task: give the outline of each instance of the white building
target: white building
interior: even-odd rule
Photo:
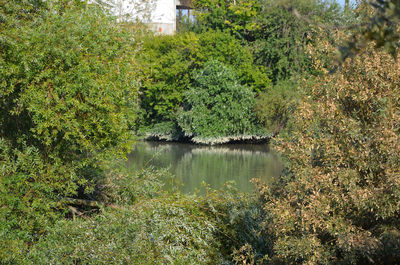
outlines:
[[[174,34],[176,30],[176,0],[157,0],[154,7],[153,11],[151,13],[151,18],[149,22],[154,31],[158,32],[162,34]]]
[[[140,20],[149,25],[156,32],[163,34],[174,34],[177,30],[177,25],[183,16],[191,17],[190,0],[108,0],[111,5],[111,12],[118,16],[120,21],[129,21]]]

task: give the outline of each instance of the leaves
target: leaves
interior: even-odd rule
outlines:
[[[1,30],[2,36],[15,36],[0,52],[0,137],[1,147],[0,202],[1,228],[10,240],[17,233],[25,232],[32,236],[24,238],[27,243],[44,232],[46,226],[65,214],[65,206],[57,203],[62,196],[84,197],[94,193],[96,183],[103,173],[101,161],[111,156],[121,156],[131,147],[131,135],[128,130],[134,119],[133,113],[136,90],[132,72],[132,57],[136,46],[129,32],[117,25],[97,7],[81,3],[72,3],[51,2],[48,9],[32,9],[39,15],[26,17],[12,16],[18,20],[19,27],[11,27]],[[9,228],[3,222],[12,224]],[[16,14],[23,11],[16,9]],[[25,4],[30,2],[15,2]]]
[[[196,73],[194,77],[194,81],[191,87],[185,94],[184,110],[180,114],[178,118],[178,124],[182,129],[186,136],[204,138],[233,136],[250,134],[255,131],[254,124],[253,108],[254,104],[254,95],[250,88],[246,87],[240,85],[233,71],[217,61],[211,61],[206,63],[204,69]]]
[[[199,34],[191,33],[178,34],[174,36],[157,36],[145,39],[143,50],[138,55],[139,67],[141,83],[141,94],[140,98],[143,111],[143,121],[144,125],[155,124],[167,121],[176,121],[176,113],[183,103],[183,94],[193,84],[193,71],[203,68],[205,63],[212,59],[218,60],[229,66],[234,70],[238,77],[238,81],[243,85],[251,86],[254,91],[259,92],[264,90],[269,86],[270,82],[263,67],[258,67],[254,65],[252,56],[250,50],[245,47],[241,46],[240,42],[227,32],[215,31],[211,30]]]
[[[387,54],[375,51],[370,47],[368,52],[344,63],[342,70],[330,75],[321,76],[314,85],[309,86],[310,91],[309,96],[305,98],[291,118],[293,131],[286,137],[278,140],[276,147],[284,153],[289,162],[289,174],[283,177],[272,189],[272,196],[266,197],[265,211],[271,213],[271,219],[266,220],[265,225],[277,238],[274,247],[277,259],[299,261],[306,263],[346,262],[383,264],[399,259],[397,245],[398,237],[385,237],[386,226],[397,231],[398,224],[399,204],[399,175],[400,161],[399,157],[400,137],[398,128],[400,89],[400,65]],[[318,249],[309,249],[310,244]]]
[[[400,27],[400,0],[377,0],[375,1],[370,1],[364,2],[358,7],[358,11],[362,19],[363,23],[352,35],[352,37],[346,44],[342,46],[342,60],[348,57],[351,57],[359,53],[371,42],[375,43],[375,48],[382,48],[396,59],[398,50],[400,46],[400,35],[399,31]]]

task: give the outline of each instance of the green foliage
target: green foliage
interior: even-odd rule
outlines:
[[[178,196],[142,201],[141,205],[134,205],[125,208],[107,209],[100,215],[88,220],[66,221],[60,221],[45,239],[38,242],[31,251],[25,262],[35,264],[74,264],[78,263],[91,264],[194,264],[205,264],[217,260],[214,250],[213,232],[216,228],[206,219],[204,214],[199,213],[199,209],[191,198]],[[70,244],[72,238],[74,243]]]
[[[300,97],[291,81],[281,82],[297,73],[326,73],[327,60],[307,51],[307,44],[315,45],[322,34],[317,25],[343,21],[336,5],[312,0],[296,0],[293,4],[303,18],[293,16],[285,6],[265,1],[193,1],[199,9],[200,33],[149,37],[139,55],[133,54],[137,45],[127,27],[120,27],[99,9],[82,1],[0,0],[0,259],[2,263],[31,264],[108,264],[112,263],[149,264],[265,263],[270,264],[393,264],[400,262],[400,225],[399,221],[400,117],[400,64],[387,55],[367,48],[368,53],[343,64],[343,69],[307,85],[308,97]],[[256,118],[275,133],[290,122],[291,132],[274,143],[290,161],[287,174],[271,187],[259,184],[260,199],[240,194],[228,186],[226,191],[212,191],[207,188],[204,197],[163,191],[163,180],[170,177],[167,172],[145,169],[134,175],[109,167],[105,160],[123,154],[131,145],[129,130],[135,118],[136,84],[134,78],[140,79],[141,88],[139,118],[142,126],[158,123],[153,129],[153,133],[174,135],[181,129],[187,136],[201,138],[234,136],[258,133]],[[362,31],[363,41],[373,40],[394,55],[398,45],[398,0],[375,2],[376,14]],[[102,198],[101,213],[83,218],[60,219],[67,216],[66,197],[89,199]],[[269,89],[268,73],[277,84]],[[331,40],[325,37],[321,46]]]
[[[345,25],[345,17],[337,3],[333,1],[305,0],[290,1],[290,6],[294,6],[301,17],[296,17],[288,7],[286,1],[271,1],[259,0],[255,1],[207,0],[196,0],[193,5],[200,10],[197,14],[201,29],[211,28],[215,29],[228,30],[237,38],[244,41],[251,48],[255,63],[268,69],[269,78],[275,83],[280,80],[285,80],[296,74],[314,74],[315,70],[312,66],[309,54],[306,49],[307,45],[320,41],[322,28],[318,25],[324,24],[325,38],[331,34],[336,24]]]
[[[141,94],[140,101],[141,107],[144,111],[143,115],[144,123],[154,123],[157,121],[169,120],[173,119],[174,114],[182,100],[182,92],[190,81],[190,77],[188,73],[193,69],[193,60],[192,55],[197,39],[193,34],[189,34],[185,37],[180,35],[170,36],[159,36],[149,37],[144,40],[143,49],[138,55],[139,69],[141,71],[140,78],[142,78],[141,85]]]
[[[154,124],[150,129],[148,128],[144,128],[143,132],[138,132],[142,134],[145,134],[149,139],[154,138],[152,139],[171,141],[179,141],[184,140],[184,137],[182,133],[181,129],[175,120],[173,121],[165,121]]]
[[[131,61],[134,44],[131,35],[119,27],[96,7],[80,3],[52,2],[49,11],[43,10],[43,16],[33,16],[30,21],[22,17],[17,17],[24,20],[19,27],[12,27],[0,33],[8,39],[6,46],[0,50],[0,172],[0,200],[1,234],[7,234],[6,238],[30,241],[37,235],[42,234],[46,226],[64,213],[65,205],[57,202],[63,197],[84,197],[93,192],[98,178],[103,174],[99,161],[109,156],[121,154],[130,147],[128,129],[133,119],[133,102],[136,92],[134,86]]]
[[[294,79],[279,82],[270,89],[262,93],[257,97],[254,110],[258,121],[260,121],[266,130],[275,135],[276,135],[286,129],[290,131],[290,128],[287,128],[289,120],[296,107],[297,103],[302,98],[302,92],[300,87],[300,81]]]
[[[351,57],[359,53],[367,46],[369,42],[375,42],[375,48],[383,48],[395,58],[397,57],[398,48],[400,47],[400,0],[377,0],[375,1],[363,1],[356,10],[361,20],[361,25],[355,29],[355,33],[354,30],[352,36],[341,48],[341,59],[343,60],[348,57]]]
[[[259,14],[260,10],[260,1],[256,0],[245,1],[241,0],[237,1],[233,0],[194,0],[193,2],[196,12],[196,17],[201,28],[207,28],[223,30],[228,29],[234,35],[239,36],[242,38],[246,38],[250,36],[250,33],[259,27],[256,22],[256,18]]]
[[[274,134],[276,134],[285,128],[292,111],[293,111],[296,105],[292,102],[295,100],[296,90],[296,84],[294,84],[290,81],[282,81],[275,85],[269,90],[259,95],[256,100],[256,104],[254,110],[258,120],[262,123],[265,128]]]
[[[250,261],[262,262],[263,256],[271,254],[272,244],[272,239],[269,233],[264,233],[262,230],[265,214],[262,201],[257,197],[252,195],[239,193],[232,183],[228,183],[220,190],[211,190],[206,185],[206,195],[200,198],[203,204],[202,210],[208,214],[209,218],[215,222],[217,228],[215,234],[216,239],[220,243],[219,251],[225,259],[224,264],[255,264]]]
[[[117,204],[123,206],[133,205],[142,200],[154,199],[154,198],[159,197],[165,193],[164,187],[165,183],[169,182],[173,177],[166,169],[155,170],[154,168],[148,167],[132,172],[127,169],[126,165],[126,161],[118,161],[112,160],[111,162],[105,178],[100,183],[102,194],[106,197],[102,200],[108,204]]]
[[[272,262],[314,264],[397,264],[400,260],[399,231],[400,227],[399,218],[400,185],[399,181],[400,157],[400,133],[398,123],[400,116],[400,65],[389,54],[374,51],[370,46],[367,52],[351,60],[346,60],[341,71],[321,77],[319,81],[310,86],[309,96],[305,97],[292,117],[293,130],[289,137],[276,141],[276,147],[284,152],[289,163],[289,174],[283,177],[273,188],[264,187],[260,190],[265,197],[264,209],[269,214],[265,221],[266,229],[275,237],[273,251]]]
[[[269,69],[264,67],[255,65],[252,53],[250,49],[243,45],[231,35],[226,32],[209,30],[209,31],[199,34],[198,49],[197,53],[195,54],[195,58],[197,58],[197,65],[196,69],[201,69],[205,63],[211,60],[217,60],[232,68],[238,78],[239,84],[251,87],[254,92],[259,93],[267,89],[270,85],[270,81],[268,77]]]
[[[44,167],[39,155],[37,148],[24,145],[23,150],[13,149],[4,139],[0,139],[0,161],[1,165],[0,170],[1,181],[0,186],[0,205],[2,206],[0,210],[0,235],[2,239],[0,246],[0,259],[6,263],[10,263],[17,257],[27,249],[26,243],[35,240],[35,234],[30,232],[34,231],[38,234],[43,233],[46,225],[60,217],[61,212],[54,212],[57,207],[55,195],[51,194],[54,188],[52,180],[50,180],[34,183],[33,180],[38,178],[37,175],[41,173],[45,173]]]
[[[182,104],[183,98],[183,92],[186,91],[191,84],[193,76],[192,72],[196,69],[201,69],[208,60],[216,59],[233,68],[241,84],[245,84],[252,87],[256,91],[262,91],[269,86],[269,79],[265,73],[265,69],[255,66],[250,51],[246,48],[241,46],[239,42],[228,33],[219,31],[209,31],[199,34],[191,33],[187,33],[170,36],[156,36],[145,39],[143,50],[139,53],[138,57],[141,82],[141,93],[140,102],[142,110],[141,122],[145,125],[155,124],[164,121],[174,121],[176,118],[176,113]]]
[[[297,0],[291,3],[304,18],[297,17],[281,3],[277,3],[269,1],[263,1],[260,13],[257,17],[257,24],[261,25],[253,34],[253,40],[252,44],[255,61],[259,64],[271,69],[271,73],[270,77],[274,82],[287,79],[296,74],[315,74],[316,72],[311,63],[311,58],[306,49],[307,45],[313,44],[321,41],[321,37],[319,24],[324,24],[327,28],[325,28],[326,34],[323,38],[328,39],[334,29],[329,27],[337,23],[343,24],[342,16],[339,5],[334,2],[327,2],[311,0]]]
[[[43,15],[45,10],[47,9],[48,2],[40,0],[17,0],[13,1],[1,0],[0,3],[0,31],[2,34],[6,33],[10,28],[23,26],[23,25],[32,21],[35,17]]]
[[[206,187],[206,194],[201,196],[197,195],[184,195],[177,193],[168,193],[156,188],[157,192],[150,192],[154,188],[141,184],[154,182],[159,183],[164,178],[168,178],[165,173],[151,170],[147,170],[135,175],[114,175],[117,169],[108,176],[107,193],[113,201],[112,207],[105,207],[101,214],[83,219],[79,218],[75,220],[62,220],[56,223],[50,230],[47,236],[40,239],[31,249],[28,255],[21,256],[15,261],[26,264],[73,264],[77,263],[92,264],[128,263],[135,264],[231,264],[232,258],[230,254],[244,243],[251,243],[255,248],[254,254],[259,257],[265,254],[265,241],[259,233],[263,215],[261,204],[254,204],[254,198],[238,193],[229,183],[223,190],[215,191]],[[135,198],[131,200],[125,200],[131,196],[114,191],[113,189],[135,191]]]
[[[210,28],[228,31],[234,36],[242,41],[242,45],[249,47],[253,60],[253,65],[261,66],[261,71],[276,85],[271,88],[257,90],[258,96],[255,112],[258,119],[268,131],[274,134],[278,133],[286,124],[291,111],[295,108],[295,97],[300,88],[289,84],[296,78],[308,77],[320,74],[309,47],[321,42],[332,41],[332,34],[337,24],[344,25],[348,22],[347,13],[343,13],[336,2],[331,2],[312,0],[281,1],[275,2],[261,0],[255,1],[197,0],[193,2],[197,10],[196,17],[198,21],[198,31],[206,30]],[[332,60],[332,56],[323,55],[319,53],[319,64],[328,65]],[[262,76],[251,80],[261,80]],[[250,80],[241,84],[248,84]]]
[[[185,100],[184,109],[180,114],[178,118],[178,124],[182,129],[186,136],[202,138],[233,136],[251,134],[255,132],[253,111],[254,101],[254,94],[250,88],[240,85],[237,78],[232,70],[221,63],[217,61],[210,61],[205,66],[203,70],[196,72],[192,86],[185,94]]]

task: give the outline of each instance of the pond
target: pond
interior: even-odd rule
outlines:
[[[216,146],[205,146],[182,143],[152,142],[137,142],[133,151],[128,157],[127,165],[130,170],[137,171],[149,166],[157,168],[169,168],[169,170],[175,177],[180,186],[181,191],[185,193],[191,193],[202,187],[202,181],[208,184],[215,189],[221,188],[228,181],[234,181],[241,192],[250,192],[254,190],[254,185],[249,181],[254,178],[260,178],[267,183],[280,174],[282,170],[282,163],[278,155],[271,151],[267,145],[236,144]]]

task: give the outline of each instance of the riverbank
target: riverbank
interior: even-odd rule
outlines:
[[[143,139],[149,141],[157,141],[174,142],[189,143],[203,145],[210,145],[233,144],[268,144],[273,136],[273,134],[263,135],[239,135],[219,137],[191,137],[183,136],[176,134],[161,134],[147,133]]]

